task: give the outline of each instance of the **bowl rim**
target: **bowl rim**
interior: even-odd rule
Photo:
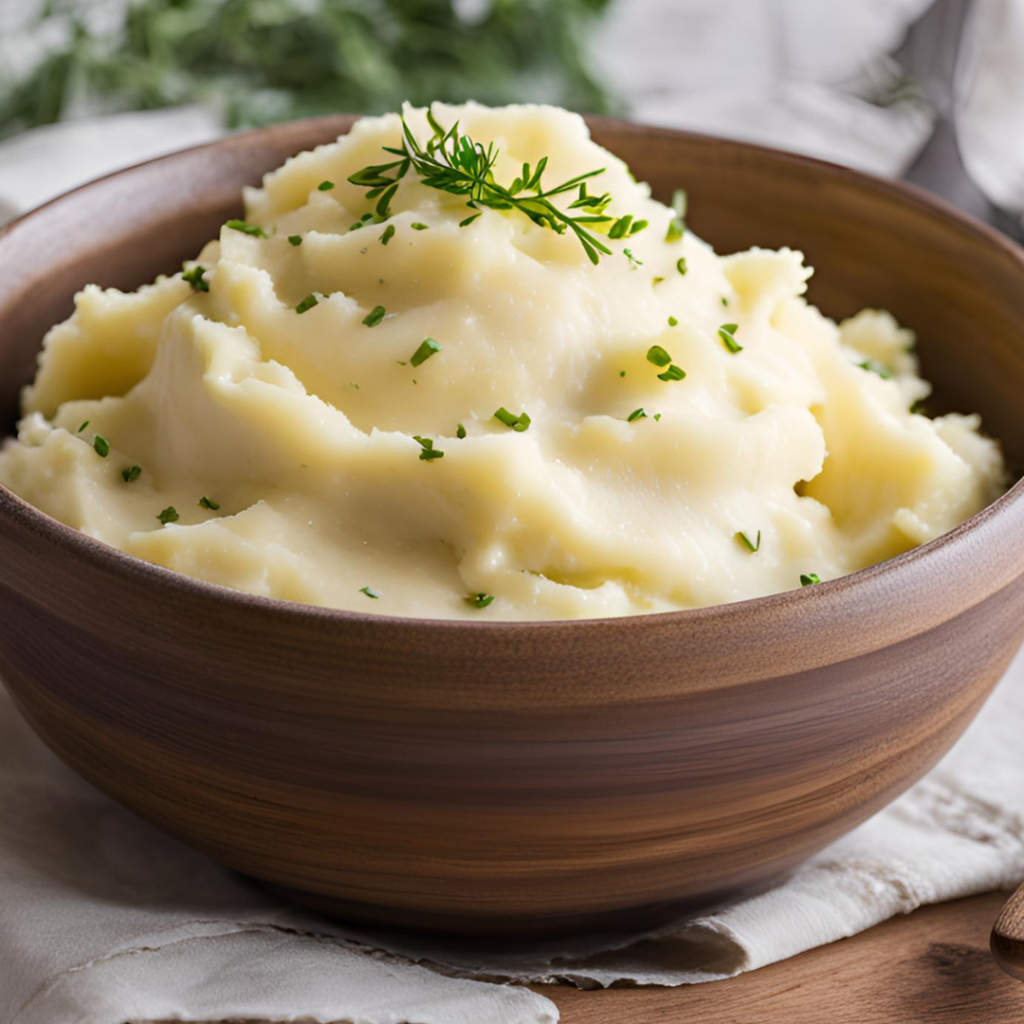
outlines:
[[[954,553],[980,528],[1024,501],[1024,478],[1019,478],[996,499],[950,531],[894,557],[822,583],[711,606],[609,617],[505,620],[444,619],[353,611],[264,596],[205,581],[146,561],[92,537],[49,516],[0,483],[0,518],[13,518],[48,543],[101,569],[146,581],[168,593],[200,598],[219,604],[302,620],[341,624],[380,624],[408,629],[467,631],[561,631],[621,627],[627,623],[679,624],[749,615],[753,611],[782,614],[799,608],[810,609],[809,602],[861,590],[878,581],[906,575],[909,568],[940,553]],[[923,209],[997,248],[1019,265],[1024,277],[1024,249],[995,228],[917,186],[825,160],[733,138],[659,126],[649,126],[601,115],[584,115],[589,127],[665,139],[684,139],[695,145],[727,147],[748,155],[791,164],[819,174],[843,178]],[[364,115],[340,113],[294,120],[227,135],[211,141],[165,153],[94,178],[23,213],[0,228],[0,244],[28,220],[91,189],[152,166],[203,151],[244,144],[301,127],[346,125],[345,132]]]

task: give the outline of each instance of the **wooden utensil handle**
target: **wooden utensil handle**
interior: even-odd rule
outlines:
[[[990,942],[992,952],[1000,966],[1009,974],[1024,981],[1024,884],[1008,900],[994,925]]]

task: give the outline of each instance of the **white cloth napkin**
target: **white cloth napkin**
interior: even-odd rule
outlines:
[[[267,1019],[357,1020],[363,1024],[551,1024],[559,1015],[551,1001],[526,989],[489,982],[568,980],[587,987],[619,982],[676,985],[733,976],[858,932],[918,906],[1016,885],[1024,874],[1024,659],[1020,657],[960,744],[927,778],[881,813],[807,863],[784,885],[715,914],[644,935],[596,936],[516,954],[481,953],[480,949],[346,929],[271,901],[259,891],[140,821],[81,781],[45,750],[0,691],[0,1024],[120,1024],[127,1019]]]

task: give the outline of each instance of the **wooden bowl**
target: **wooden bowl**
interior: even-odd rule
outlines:
[[[764,886],[883,806],[933,766],[970,721],[1017,649],[1024,633],[1024,497],[1020,485],[953,533],[889,562],[832,583],[730,606],[612,620],[513,624],[437,622],[338,612],[256,598],[188,579],[126,556],[55,522],[0,487],[0,674],[34,728],[62,758],[115,799],[226,865],[351,919],[402,927],[508,933],[649,922]],[[724,251],[755,245],[801,247],[817,270],[810,298],[837,317],[870,305],[886,307],[919,333],[925,368],[947,407],[979,411],[1014,461],[1024,457],[1024,257],[1008,241],[919,192],[815,161],[731,142],[595,119],[594,132],[664,198],[679,184],[689,189],[692,227]],[[0,411],[9,426],[45,329],[69,313],[73,292],[90,280],[129,289],[177,267],[240,208],[239,191],[290,155],[346,132],[352,119],[336,117],[271,128],[156,160],[86,186],[29,215],[0,235]]]

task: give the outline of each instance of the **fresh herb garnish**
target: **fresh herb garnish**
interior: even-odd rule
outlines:
[[[511,413],[506,408],[501,407],[494,413],[494,417],[507,426],[518,432],[523,432],[528,429],[532,421],[526,412],[522,412],[517,416]]]
[[[423,461],[429,461],[442,458],[444,457],[444,452],[434,448],[434,442],[432,439],[414,435],[414,439],[420,444],[421,448],[419,455],[419,459]]]
[[[662,276],[655,276],[652,280],[652,285],[656,286],[664,281],[666,279]]]
[[[654,414],[653,418],[657,423],[662,418],[662,414],[660,412],[655,414]]]
[[[220,509],[221,505],[205,496],[202,496],[199,501],[198,504],[201,508],[215,511]]]
[[[134,482],[140,477],[142,470],[137,464],[129,467],[124,468],[121,473],[123,479],[125,483],[130,484]]]
[[[421,231],[426,230],[430,227],[426,224],[421,222],[414,222],[410,225],[413,230]]]
[[[446,131],[428,108],[426,116],[433,133],[425,148],[420,146],[406,122],[402,119],[403,139],[401,147],[383,147],[399,159],[387,163],[369,166],[348,178],[351,183],[368,189],[367,199],[377,199],[376,212],[381,218],[389,215],[390,203],[402,178],[412,169],[419,175],[420,184],[465,198],[470,209],[518,210],[539,226],[547,227],[561,234],[570,229],[580,242],[591,262],[597,265],[601,254],[610,255],[612,251],[590,230],[616,223],[605,211],[611,200],[609,195],[593,196],[587,193],[586,182],[604,172],[604,168],[578,175],[552,188],[544,188],[542,177],[548,162],[546,156],[534,167],[524,163],[521,174],[507,188],[494,180],[494,169],[499,153],[492,142],[486,146],[459,132],[457,123]],[[553,204],[552,199],[578,189],[578,196],[566,213]]]
[[[381,235],[379,240],[382,245],[386,246],[390,240],[395,234],[396,229],[393,224],[389,224]]]
[[[626,237],[630,233],[630,229],[633,219],[632,214],[628,214],[616,220],[608,232],[608,238],[616,240]]]
[[[462,228],[469,226],[473,222],[482,214],[479,213],[475,213],[468,216],[459,222],[459,227]]]
[[[233,219],[226,222],[225,227],[255,237],[264,239],[268,237],[264,230],[260,227],[247,222],[243,220]]]
[[[721,302],[722,306],[728,308],[730,304],[727,297],[723,295],[721,298]]]
[[[739,345],[734,336],[739,326],[735,324],[727,324],[720,327],[718,331],[718,335],[726,349],[731,353],[735,354],[743,350],[743,346]]]
[[[756,544],[751,541],[745,532],[740,531],[735,534],[735,539],[744,545],[751,553],[755,553],[759,550],[761,542],[761,531],[759,530],[757,534]]]
[[[686,376],[685,370],[672,363],[664,372],[657,375],[658,379],[667,382],[683,380]]]
[[[464,599],[466,602],[479,609],[487,608],[495,599],[494,595],[490,595],[482,592],[468,595]]]
[[[303,237],[300,235],[292,235],[288,236],[288,240],[291,245],[296,247],[301,245],[303,241]]]
[[[804,587],[821,583],[820,577],[815,573],[811,573],[807,574],[801,574],[800,579],[801,586]]]
[[[161,524],[166,525],[169,523],[173,523],[178,521],[180,517],[178,512],[173,506],[169,506],[159,513],[157,517]]]
[[[670,327],[674,327],[678,325],[679,321],[675,316],[668,316],[668,324]]]
[[[373,327],[379,324],[384,318],[386,314],[385,307],[379,305],[374,307],[372,311],[362,320],[363,324],[369,327]]]
[[[85,430],[89,425],[91,421],[87,420],[81,424],[76,433],[80,434],[85,431]]]
[[[869,359],[857,364],[858,368],[874,373],[883,379],[890,379],[892,375],[891,371],[883,364],[873,359]]]
[[[376,600],[381,598],[381,594],[373,588],[369,586],[365,586],[359,589],[359,592],[366,595],[367,597]]]
[[[408,362],[414,367],[418,367],[434,354],[442,350],[441,344],[431,338],[426,338],[416,350]]]
[[[300,315],[306,312],[310,309],[318,305],[318,300],[315,295],[311,293],[295,307],[295,312]]]
[[[109,455],[110,449],[110,444],[108,440],[101,435],[97,434],[94,438],[93,446],[95,451],[100,457],[105,458]]]
[[[668,243],[680,240],[685,232],[685,218],[687,207],[687,193],[681,189],[676,189],[673,194],[671,204],[673,212],[673,216],[668,226],[665,239]]]
[[[653,345],[648,351],[646,356],[647,361],[658,367],[663,367],[668,365],[672,360],[671,355],[662,347],[658,345]]]
[[[679,274],[685,276],[688,270],[686,257],[682,257],[677,260],[676,267]]]
[[[627,371],[626,370],[622,370],[620,371],[619,372],[619,378],[623,378],[627,375]]]
[[[463,424],[459,423],[457,427],[456,435],[458,439],[465,439],[467,435],[466,429]]]
[[[623,252],[629,261],[630,269],[634,270],[643,265],[643,261],[638,259],[629,248],[624,248]]]
[[[627,418],[627,422],[633,422],[642,418],[646,418],[646,412],[642,407],[633,411]]]
[[[333,182],[328,180],[323,180],[317,187],[319,191],[323,192],[333,190],[335,186]]]
[[[204,279],[205,267],[197,264],[190,269],[182,273],[182,280],[188,282],[194,290],[198,291],[209,292],[210,288],[209,282]]]

